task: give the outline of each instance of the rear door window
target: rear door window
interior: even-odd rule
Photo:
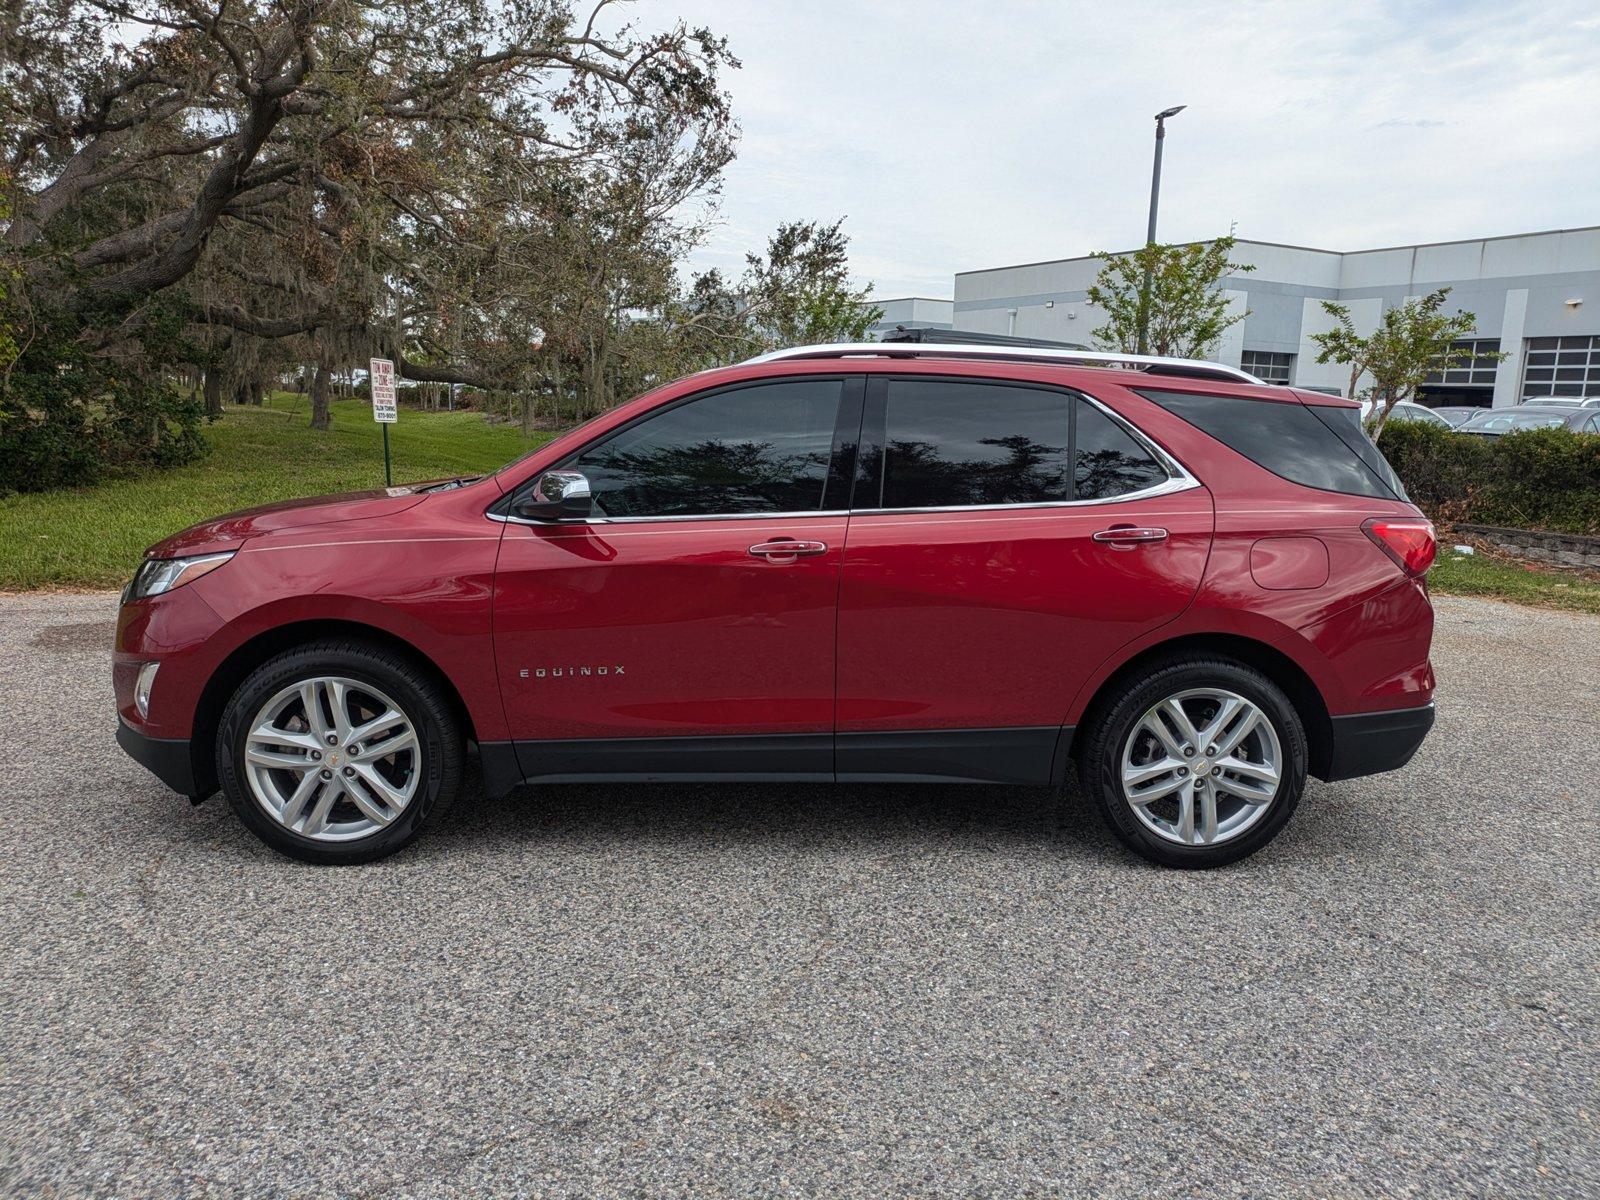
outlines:
[[[864,451],[855,507],[898,509],[1044,504],[1076,500],[1110,499],[1161,484],[1169,476],[1155,457],[1121,426],[1073,392],[976,381],[891,379],[876,382],[876,407],[869,401],[868,424],[881,429],[881,444]]]
[[[1138,389],[1139,393],[1281,478],[1312,488],[1384,499],[1404,499],[1404,491],[1397,477],[1362,428],[1358,409],[1229,396]]]
[[[1168,472],[1122,426],[1088,402],[1079,399],[1075,425],[1075,500],[1104,500],[1149,488],[1165,481]]]

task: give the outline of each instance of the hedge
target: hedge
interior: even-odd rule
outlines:
[[[1600,436],[1576,433],[1563,428],[1528,430],[1497,436],[1464,435],[1422,422],[1399,421],[1388,424],[1379,438],[1379,447],[1404,483],[1413,501],[1436,519],[1584,534],[1600,534]]]

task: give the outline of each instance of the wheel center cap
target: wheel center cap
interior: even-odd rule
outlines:
[[[1192,771],[1195,776],[1201,776],[1205,775],[1209,772],[1210,768],[1209,764],[1206,759],[1201,758],[1192,761]]]
[[[326,763],[331,766],[337,766],[341,761],[339,753],[330,753],[324,757]]]

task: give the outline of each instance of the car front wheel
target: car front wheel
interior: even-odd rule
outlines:
[[[1079,757],[1082,787],[1119,839],[1138,854],[1161,865],[1194,868],[1218,867],[1253,853],[1270,841],[1290,818],[1304,787],[1307,767],[1307,743],[1301,719],[1285,693],[1263,674],[1240,663],[1217,658],[1172,661],[1148,675],[1126,681],[1108,697],[1091,720]]]
[[[452,800],[462,774],[462,739],[455,716],[435,683],[409,660],[380,647],[345,641],[324,641],[292,649],[262,664],[244,680],[225,709],[216,746],[219,781],[243,822],[274,849],[304,861],[334,864],[368,862],[391,854],[412,840]]]

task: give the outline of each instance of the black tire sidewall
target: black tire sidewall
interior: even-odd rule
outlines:
[[[1235,661],[1203,658],[1175,661],[1126,682],[1112,693],[1091,720],[1079,764],[1082,787],[1119,841],[1141,856],[1160,865],[1200,869],[1221,866],[1249,856],[1273,840],[1293,814],[1304,788],[1308,764],[1308,745],[1302,720],[1285,693],[1261,672]],[[1122,748],[1139,717],[1161,699],[1183,690],[1208,687],[1226,688],[1255,703],[1273,724],[1287,765],[1277,794],[1266,817],[1239,837],[1215,846],[1189,847],[1164,840],[1141,824],[1122,795],[1120,772]]]
[[[393,853],[411,841],[431,818],[437,816],[452,795],[460,773],[461,746],[454,716],[429,680],[406,661],[382,649],[339,643],[307,645],[273,657],[247,676],[228,703],[219,726],[215,750],[219,782],[236,814],[249,829],[275,850],[303,861],[327,864],[367,863]],[[245,735],[256,713],[272,696],[293,683],[318,675],[340,675],[374,687],[398,703],[418,735],[422,774],[417,793],[394,823],[368,836],[348,842],[321,842],[289,831],[264,810],[249,789],[244,768]]]

